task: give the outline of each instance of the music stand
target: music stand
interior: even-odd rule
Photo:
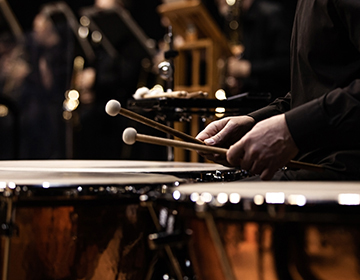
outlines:
[[[168,18],[173,28],[173,33],[179,35],[185,39],[184,44],[178,47],[179,55],[175,60],[175,90],[184,90],[189,92],[200,91],[208,92],[210,98],[214,98],[215,91],[221,87],[221,82],[220,78],[222,69],[220,69],[217,63],[219,59],[224,59],[231,55],[231,51],[227,39],[202,3],[197,0],[192,0],[188,1],[184,0],[160,5],[157,10],[163,16]]]
[[[183,0],[160,5],[158,8],[158,12],[169,20],[173,28],[174,33],[184,38],[184,43],[180,46],[176,48],[179,54],[175,59],[174,64],[174,89],[190,92],[202,91],[208,93],[208,97],[214,99],[215,93],[222,85],[222,77],[225,63],[222,63],[223,67],[219,67],[221,61],[225,62],[225,59],[231,55],[231,51],[226,38],[201,1],[195,0]],[[195,136],[199,131],[199,120],[198,115],[192,115],[191,121],[188,134]],[[175,147],[174,152],[174,157],[175,161],[186,161],[186,152]],[[175,122],[173,127],[181,131],[187,130],[183,122]],[[199,161],[198,153],[194,152],[190,152],[190,161],[195,162]]]

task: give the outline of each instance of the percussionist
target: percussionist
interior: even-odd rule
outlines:
[[[268,106],[245,116],[229,117],[213,122],[197,135],[197,139],[202,140],[208,145],[230,147],[225,156],[210,154],[201,154],[212,160],[233,166],[239,166],[257,175],[251,179],[275,180],[360,180],[360,36],[360,2],[356,0],[298,0],[291,45],[291,89],[283,98],[279,98]],[[303,170],[278,170],[292,159],[321,165],[326,169],[322,172]]]

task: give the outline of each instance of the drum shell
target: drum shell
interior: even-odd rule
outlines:
[[[15,224],[18,232],[10,238],[9,270],[8,279],[118,279],[118,275],[122,275],[127,279],[144,279],[148,268],[151,255],[147,245],[147,235],[153,231],[153,224],[146,210],[138,204],[115,201],[81,201],[77,200],[65,203],[53,202],[54,206],[44,204],[40,206],[28,205],[23,205],[16,207],[16,215]]]
[[[118,279],[143,279],[150,268],[150,257],[155,253],[149,251],[147,244],[147,236],[156,231],[148,210],[140,205],[140,196],[158,188],[167,187],[188,181],[202,181],[209,176],[211,180],[224,180],[222,174],[232,170],[213,164],[197,164],[139,161],[38,160],[40,161],[4,161],[0,162],[1,216],[1,222],[7,229],[3,231],[1,250],[2,264],[8,268],[8,279]],[[3,189],[4,184],[10,189],[8,194]],[[10,254],[6,250],[6,244],[10,244]],[[6,221],[8,214],[12,215],[10,221]],[[12,209],[7,209],[11,203]]]
[[[271,184],[258,186],[239,183],[224,183],[181,186],[170,191],[158,201],[159,209],[166,208],[170,212],[176,211],[178,228],[192,230],[192,236],[188,245],[189,257],[193,264],[197,279],[252,279],[267,280],[300,279],[360,279],[360,205],[340,205],[337,200],[338,194],[347,193],[357,196],[360,192],[359,183],[349,187],[344,184],[328,184],[314,183],[299,189],[291,184],[275,187]],[[269,203],[265,201],[260,205],[254,204],[254,194],[277,193],[282,189],[285,194],[285,199],[283,203]],[[230,190],[243,195],[240,202],[236,204],[228,203],[221,205],[214,202],[216,195]],[[202,191],[213,194],[213,201],[206,203],[195,202],[190,199],[192,192],[201,195]],[[215,235],[218,234],[225,253],[230,265],[233,278],[229,278],[223,263],[223,256],[219,250]],[[306,205],[291,205],[287,199],[291,193],[302,194],[308,198]],[[215,226],[215,233],[212,227],[213,222]],[[319,191],[323,186],[325,191]]]

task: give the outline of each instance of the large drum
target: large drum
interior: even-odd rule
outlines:
[[[153,279],[154,270],[162,269],[154,265],[160,256],[156,250],[149,250],[147,236],[159,230],[157,222],[148,199],[142,197],[152,193],[163,193],[166,189],[190,182],[202,181],[206,178],[222,180],[228,176],[230,169],[214,164],[202,164],[138,161],[111,161],[42,160],[38,161],[0,161],[0,180],[2,239],[1,247],[2,279],[37,279],[99,279],[103,280],[128,279]],[[141,204],[142,200],[147,201],[144,208]],[[171,255],[171,247],[167,252]]]
[[[172,222],[172,230],[168,229],[167,223],[163,221],[163,232],[153,237],[155,244],[165,236],[179,236],[179,231],[192,233],[187,244],[186,254],[182,254],[178,262],[186,262],[193,267],[186,277],[199,279],[214,280],[250,279],[255,280],[299,279],[308,280],[318,279],[335,280],[343,279],[350,280],[360,279],[360,182],[260,182],[238,181],[234,182],[191,184],[187,184],[168,189],[157,201],[160,217],[166,213],[176,213],[176,222]]]

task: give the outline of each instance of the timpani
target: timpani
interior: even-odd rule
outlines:
[[[331,280],[344,279],[351,280],[360,279],[360,182],[254,182],[241,181],[181,185],[170,189],[158,199],[159,213],[176,211],[177,226],[173,231],[186,230],[192,232],[187,253],[198,279],[214,280],[251,279],[267,280],[288,279],[324,279]]]
[[[148,249],[147,236],[157,230],[148,208],[141,206],[140,197],[149,193],[161,192],[165,189],[190,182],[221,180],[227,179],[232,170],[217,164],[183,163],[170,162],[111,160],[21,160],[19,161],[0,161],[0,185],[2,238],[1,249],[2,279],[127,279],[131,280],[147,279],[153,270],[150,264],[154,258],[154,252]]]

